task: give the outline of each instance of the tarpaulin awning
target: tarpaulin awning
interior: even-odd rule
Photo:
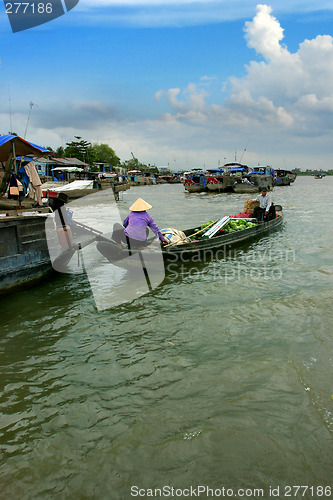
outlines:
[[[52,171],[56,171],[71,172],[84,172],[84,169],[77,167],[55,167],[57,168],[52,168]]]
[[[39,157],[48,152],[49,150],[25,140],[17,136],[13,135],[4,135],[0,137],[0,162],[6,162],[13,151],[13,146],[15,149],[15,155],[22,156],[32,154]]]

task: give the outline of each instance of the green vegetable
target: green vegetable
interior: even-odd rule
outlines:
[[[210,221],[201,225],[200,229],[203,229],[211,224],[213,224],[214,221]]]

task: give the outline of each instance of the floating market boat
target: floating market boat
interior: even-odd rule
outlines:
[[[276,186],[290,186],[290,184],[294,182],[296,178],[296,174],[290,171],[281,169],[277,169],[274,173],[273,180],[273,185]]]
[[[0,195],[5,192],[11,179],[15,190],[14,198],[7,198],[7,202],[12,202],[14,210],[13,211],[10,203],[0,213],[0,294],[4,295],[25,286],[29,286],[52,274],[54,270],[51,262],[46,233],[46,224],[52,215],[51,207],[39,206],[32,208],[28,208],[27,198],[19,199],[19,189],[15,186],[16,176],[16,155],[25,155],[29,154],[39,157],[49,151],[14,135],[0,136],[0,162],[5,162],[2,181],[0,187]],[[71,256],[66,254],[63,258],[64,265]],[[74,229],[74,236],[77,236]],[[72,243],[75,244],[75,237]]]
[[[5,214],[1,214],[0,225],[0,294],[4,294],[19,288],[24,285],[39,281],[43,278],[52,273],[52,267],[46,242],[45,229],[45,222],[48,215],[48,209],[39,208],[41,209],[30,211],[11,211]]]
[[[254,166],[251,170],[247,175],[247,177],[253,184],[257,186],[259,191],[263,188],[267,188],[272,189],[273,185],[273,181],[274,171],[271,166]]]
[[[39,207],[31,211],[23,207],[19,197],[16,181],[16,155],[23,155],[30,154],[41,157],[47,150],[15,135],[0,136],[0,161],[5,163],[2,182],[0,188],[1,196],[6,191],[9,183],[14,187],[13,191],[8,193],[14,197],[6,200],[12,202],[16,205],[16,210],[6,210],[0,214],[0,293],[6,293],[27,283],[39,280],[52,271],[45,236],[45,220],[49,212],[48,208]]]
[[[195,228],[186,229],[183,232],[186,239],[176,244],[166,245],[161,248],[163,257],[166,262],[184,261],[188,262],[207,259],[212,257],[216,251],[222,248],[229,250],[232,246],[244,244],[251,240],[277,229],[282,226],[283,220],[282,207],[279,205],[275,205],[276,213],[276,218],[268,221],[258,222],[257,219],[247,218],[225,217],[211,224],[211,228],[206,229],[199,239],[198,235],[202,230]],[[98,251],[112,263],[117,266],[127,269],[131,266],[129,256],[139,254],[144,260],[151,261],[154,250],[148,247],[141,250],[130,250],[125,246],[121,248],[113,241],[102,238],[102,241],[98,241],[97,246]],[[238,229],[226,229],[228,224],[232,226],[233,221],[241,221]],[[217,230],[214,233],[214,223]]]
[[[215,192],[233,192],[233,185],[235,181],[233,177],[228,174],[221,168],[217,168],[215,169],[208,169],[206,173],[207,181],[207,187],[208,191]]]
[[[233,192],[236,193],[256,193],[260,192],[258,186],[256,186],[248,182],[244,179],[240,182],[236,182],[233,186]]]
[[[196,192],[203,192],[207,191],[207,181],[206,177],[205,172],[201,171],[203,172],[198,172],[190,173],[186,178],[184,182],[184,189],[191,193]]]

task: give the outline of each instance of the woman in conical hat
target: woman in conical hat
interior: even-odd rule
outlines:
[[[138,198],[129,208],[130,212],[123,222],[124,229],[123,234],[132,248],[138,248],[146,245],[149,232],[148,228],[150,228],[159,238],[162,243],[168,243],[168,242],[161,232],[151,216],[151,215],[146,212],[153,207],[142,199]],[[119,242],[119,233],[117,230],[117,236],[114,230],[113,237],[114,240]],[[122,237],[120,241],[124,241]]]

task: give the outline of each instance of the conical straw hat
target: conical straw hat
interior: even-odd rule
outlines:
[[[133,206],[129,207],[129,210],[139,212],[148,210],[152,208],[152,206],[139,197],[132,205]]]

